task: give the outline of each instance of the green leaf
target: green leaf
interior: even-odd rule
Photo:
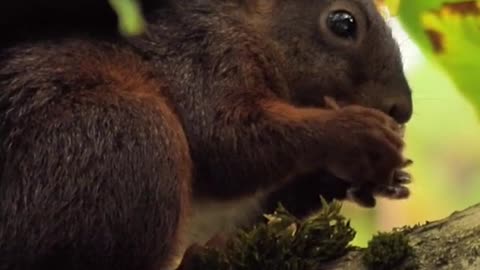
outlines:
[[[139,2],[136,0],[109,0],[110,4],[117,14],[119,21],[119,29],[122,34],[129,36],[138,35],[144,32],[145,28],[145,23]]]
[[[429,38],[435,58],[447,72],[460,91],[475,107],[478,113],[480,113],[480,29],[480,1],[470,1],[462,3],[444,5],[438,10],[425,12],[422,16],[422,24]]]
[[[423,13],[440,8],[442,4],[446,3],[465,2],[465,0],[426,0],[416,1],[408,0],[399,1],[398,10],[398,17],[405,29],[409,34],[417,43],[417,44],[423,51],[428,57],[431,53],[431,49],[433,49],[423,26],[421,17]]]
[[[382,9],[387,8],[392,16],[397,14],[400,3],[400,0],[375,0],[376,5],[382,10]]]
[[[456,85],[458,90],[466,97],[475,108],[478,113],[480,113],[480,94],[477,89],[480,82],[480,76],[477,75],[480,70],[480,58],[478,54],[480,51],[480,1],[467,0],[433,0],[411,1],[404,0],[399,2],[398,11],[398,17],[401,23],[411,37],[429,60],[439,65]]]

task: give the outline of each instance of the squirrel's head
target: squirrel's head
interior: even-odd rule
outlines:
[[[293,100],[300,105],[313,106],[323,106],[324,96],[330,96],[336,99],[339,103],[356,104],[380,109],[401,123],[405,123],[410,119],[412,112],[411,91],[404,74],[399,49],[385,20],[378,10],[373,0],[244,0],[247,18],[262,34],[271,38],[285,57],[285,70]]]

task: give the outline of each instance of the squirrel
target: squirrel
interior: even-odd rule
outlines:
[[[88,27],[65,31],[69,25],[52,23],[43,33],[37,27],[31,35],[17,35],[1,45],[0,52],[0,167],[0,270],[36,269],[164,269],[171,266],[175,257],[192,242],[205,240],[215,231],[247,223],[279,201],[284,201],[300,216],[314,210],[321,194],[330,199],[345,198],[350,189],[359,203],[372,207],[376,194],[396,199],[408,197],[408,176],[401,170],[407,162],[402,153],[401,125],[408,122],[412,114],[411,90],[402,69],[400,52],[389,28],[371,0],[222,0],[164,1],[161,7],[144,10],[148,29],[140,36],[126,37],[85,22]],[[225,224],[210,217],[208,210],[229,208]],[[19,33],[25,34],[32,30],[24,28]]]

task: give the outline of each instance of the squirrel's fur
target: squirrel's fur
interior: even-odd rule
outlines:
[[[204,203],[222,205],[259,196],[258,204],[252,203],[257,212],[265,210],[284,198],[302,216],[315,209],[319,194],[343,199],[348,186],[374,187],[391,185],[393,173],[403,165],[402,140],[397,134],[397,124],[388,114],[401,123],[407,122],[411,114],[410,90],[403,74],[399,51],[390,31],[371,0],[178,0],[144,12],[148,23],[147,33],[127,39],[87,21],[81,29],[54,21],[46,28],[20,28],[0,45],[0,270],[81,269],[151,270],[166,267],[181,247],[182,237],[191,228],[190,219]],[[327,12],[341,9],[351,12],[357,20],[358,34],[355,40],[346,41],[330,33],[322,20]],[[329,96],[347,106],[335,110],[324,107],[324,96]]]

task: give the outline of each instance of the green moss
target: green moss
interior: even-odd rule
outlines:
[[[340,215],[341,205],[338,201],[328,204],[323,200],[323,209],[316,214],[305,220],[297,219],[281,206],[272,215],[265,215],[267,222],[259,224],[249,231],[239,231],[228,243],[226,249],[221,251],[207,248],[195,255],[194,269],[209,269],[228,270],[233,269],[237,270],[250,269],[279,270],[301,270],[318,269],[321,263],[340,257],[348,251],[355,234],[348,221]]]
[[[369,269],[376,270],[383,270],[398,269],[409,270],[418,269],[414,255],[413,249],[409,244],[408,238],[403,231],[395,231],[391,233],[380,233],[373,237],[369,243],[367,249],[364,251],[363,260],[364,265]]]

